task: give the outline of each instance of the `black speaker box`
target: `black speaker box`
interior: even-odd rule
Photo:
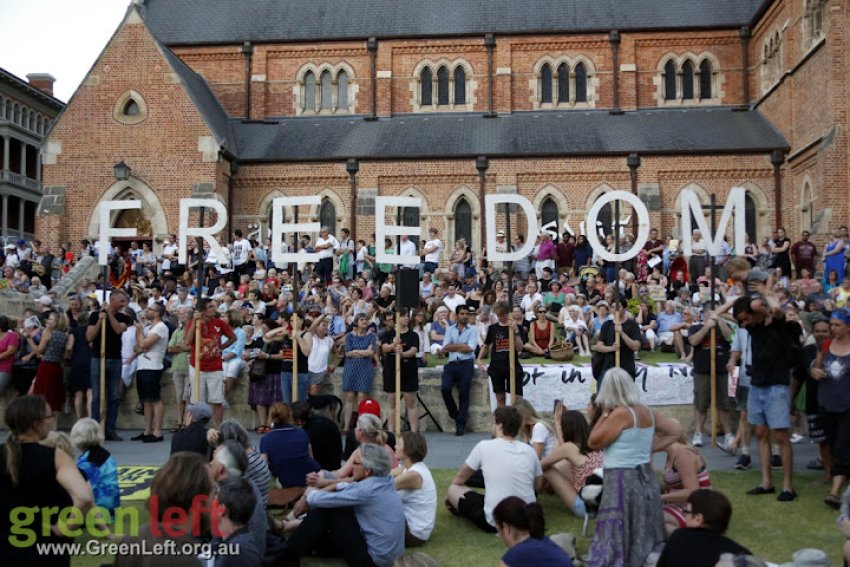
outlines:
[[[399,308],[408,309],[419,307],[419,295],[418,291],[419,285],[419,272],[415,269],[400,269],[397,274],[397,280],[396,284],[397,290],[397,304]]]

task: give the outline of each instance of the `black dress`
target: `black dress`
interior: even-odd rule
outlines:
[[[0,447],[0,556],[4,565],[25,565],[29,567],[64,567],[70,565],[70,555],[39,555],[35,544],[50,543],[67,543],[74,540],[52,535],[46,537],[41,535],[41,516],[38,512],[32,522],[20,531],[31,530],[34,536],[33,544],[26,547],[16,547],[9,543],[11,509],[18,507],[35,507],[40,510],[46,507],[56,507],[60,510],[72,506],[72,500],[66,491],[56,480],[55,449],[43,446],[35,442],[21,443],[22,458],[18,486],[14,488],[6,469],[6,446]],[[27,543],[27,535],[14,536],[21,543]]]

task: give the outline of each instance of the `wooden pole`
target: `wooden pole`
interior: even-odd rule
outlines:
[[[400,309],[396,309],[395,318],[395,326],[396,332],[395,336],[397,343],[395,347],[395,391],[394,395],[395,399],[395,421],[394,428],[396,438],[399,438],[401,431],[401,394],[400,390],[401,386],[401,353],[398,349],[400,342]]]
[[[621,364],[621,346],[620,348],[621,341],[620,332],[615,329],[615,334],[614,345],[616,349],[615,352],[615,367],[620,368]],[[621,324],[620,314],[619,310],[615,312],[614,319],[615,327]]]
[[[199,236],[196,241],[196,245],[198,249],[198,257],[197,255],[198,266],[196,294],[196,313],[200,313],[201,317],[195,320],[194,337],[195,347],[194,382],[194,390],[197,394],[197,402],[203,401],[201,395],[200,385],[201,339],[201,320],[203,313],[200,309],[203,286],[203,267],[204,263],[203,252],[203,238]],[[205,207],[200,207],[199,215],[200,227],[204,228]]]
[[[103,294],[102,298],[103,302],[101,308],[104,312],[105,316],[101,323],[100,340],[100,368],[99,413],[99,417],[102,431],[106,432],[106,409],[108,401],[108,394],[106,391],[106,343],[107,321],[108,315],[106,312],[106,305],[107,299],[106,294],[109,278],[109,270],[108,265],[103,268],[104,281],[103,284]]]
[[[298,343],[297,339],[298,335],[299,319],[297,313],[293,312],[291,320],[292,322],[292,355],[293,353],[292,370],[291,401],[294,402],[298,401]]]
[[[516,400],[516,389],[515,346],[515,337],[513,317],[513,312],[512,309],[510,314],[511,320],[509,323],[509,375],[510,405],[514,405]],[[492,363],[492,355],[491,357],[491,365]]]
[[[711,420],[711,441],[712,447],[717,447],[717,395],[716,391],[717,383],[716,354],[716,321],[715,326],[710,329],[710,370],[711,406],[710,410]],[[710,295],[710,306],[713,317],[716,308],[715,301],[716,286],[715,284],[714,261],[715,259],[713,255],[709,255]],[[711,201],[711,236],[713,239],[716,232],[716,218],[715,214],[716,206],[716,196],[713,192],[710,197]]]
[[[201,324],[202,318],[196,318],[194,322],[194,337],[195,349],[194,372],[194,390],[197,396],[196,403],[203,401],[201,397],[200,384],[201,346]],[[201,317],[204,315],[201,312]]]

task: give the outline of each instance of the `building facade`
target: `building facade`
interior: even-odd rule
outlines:
[[[692,188],[707,205],[713,192],[721,204],[732,186],[747,189],[747,229],[754,240],[783,225],[793,234],[804,228],[821,235],[846,223],[850,214],[850,150],[848,146],[848,0],[736,0],[623,3],[583,0],[567,4],[551,0],[431,3],[370,0],[366,2],[269,0],[218,2],[215,10],[196,0],[134,0],[123,21],[42,146],[45,188],[37,223],[40,237],[55,244],[97,235],[97,203],[130,197],[143,201],[142,210],[116,214],[112,225],[137,227],[140,239],[157,243],[177,229],[179,198],[211,196],[227,205],[231,227],[266,235],[272,200],[277,196],[320,195],[321,206],[301,209],[301,219],[314,218],[336,230],[346,225],[367,242],[374,229],[374,196],[421,196],[421,211],[403,211],[404,223],[437,228],[450,246],[461,236],[481,245],[483,193],[518,193],[534,203],[540,221],[578,232],[594,200],[611,189],[634,190],[648,206],[652,226],[670,235],[680,234],[680,192]],[[112,167],[121,161],[133,168],[129,179],[117,179]],[[601,228],[609,231],[610,210]]]
[[[3,237],[16,240],[22,238],[30,240],[34,237],[37,206],[42,196],[40,147],[48,130],[65,105],[52,96],[54,78],[47,74],[29,74],[27,82],[0,68],[0,231]]]

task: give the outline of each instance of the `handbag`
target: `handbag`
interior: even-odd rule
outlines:
[[[549,351],[551,360],[562,361],[571,361],[574,357],[574,349],[571,342],[564,340],[560,340],[553,345]]]
[[[266,375],[266,366],[267,360],[265,359],[255,358],[252,363],[249,373],[249,381],[254,382],[264,380]],[[261,352],[267,353],[268,352],[267,348],[268,344],[266,343],[262,348]]]

